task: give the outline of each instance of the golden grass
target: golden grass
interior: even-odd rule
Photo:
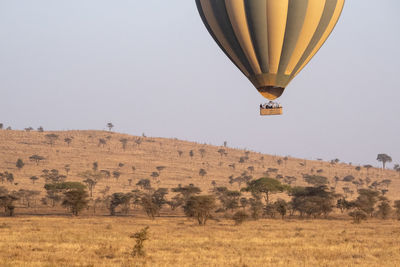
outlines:
[[[144,218],[124,217],[98,217],[82,218],[60,217],[18,217],[16,218],[0,218],[0,266],[239,266],[391,266],[400,266],[400,221],[371,221],[358,225],[342,220],[264,220],[247,222],[240,226],[234,226],[232,221],[212,221],[205,227],[198,226],[192,221],[185,218],[158,218],[153,221]],[[150,240],[145,242],[146,257],[141,259],[131,257],[130,253],[135,241],[128,236],[148,225],[150,226]]]

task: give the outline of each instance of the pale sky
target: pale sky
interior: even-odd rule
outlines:
[[[348,0],[336,29],[315,58],[289,86],[279,101],[283,104],[285,115],[278,117],[259,117],[257,108],[264,100],[252,85],[223,54],[208,34],[198,14],[194,0],[67,0],[0,0],[0,122],[18,129],[42,126],[47,130],[88,129],[104,129],[107,122],[113,122],[118,132],[140,135],[144,132],[149,136],[170,137],[219,145],[226,140],[231,147],[245,148],[270,154],[287,155],[311,159],[321,158],[328,160],[335,158],[355,164],[379,164],[375,161],[377,153],[386,153],[392,156],[394,163],[400,163],[400,78],[400,0]]]

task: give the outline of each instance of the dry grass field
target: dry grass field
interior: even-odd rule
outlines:
[[[400,266],[400,221],[370,221],[359,225],[343,220],[267,220],[246,223],[240,226],[234,226],[232,221],[212,221],[205,227],[196,225],[194,221],[183,218],[159,218],[153,221],[144,218],[122,217],[92,217],[88,218],[54,217],[18,217],[16,218],[0,218],[0,266],[236,266],[240,267],[247,266]],[[148,225],[150,237],[144,244],[147,256],[143,258],[134,258],[130,254],[135,242],[128,236]]]
[[[306,185],[301,174],[315,174],[326,176],[330,181],[330,186],[334,186],[334,176],[341,178],[352,174],[356,179],[369,177],[373,181],[391,180],[387,195],[392,200],[400,198],[400,175],[391,169],[383,171],[378,168],[355,170],[356,166],[342,163],[333,165],[328,162],[320,161],[312,161],[289,157],[268,155],[247,151],[248,159],[243,163],[239,163],[241,157],[246,156],[246,150],[220,147],[172,139],[144,137],[139,137],[104,131],[85,131],[33,132],[1,130],[0,135],[0,172],[8,171],[14,173],[15,181],[11,184],[6,182],[1,185],[11,190],[27,189],[43,191],[44,181],[40,176],[43,169],[58,169],[62,174],[66,174],[64,166],[70,165],[70,170],[67,181],[83,181],[78,174],[91,169],[93,162],[98,162],[99,170],[117,171],[121,173],[119,180],[111,178],[99,181],[94,190],[93,197],[99,196],[99,192],[107,186],[111,187],[110,192],[128,192],[132,190],[139,179],[148,178],[158,186],[169,188],[175,187],[179,184],[186,185],[191,183],[202,188],[205,193],[212,188],[211,182],[215,181],[218,186],[227,186],[237,190],[237,184],[230,186],[228,177],[232,175],[235,177],[246,171],[255,178],[263,177],[268,168],[275,168],[279,171],[269,174],[274,178],[279,175],[283,177],[289,176],[297,178],[293,185]],[[356,186],[351,183],[339,181],[336,188],[337,193],[343,193],[342,187],[349,187],[351,191],[356,192]],[[35,154],[46,158],[37,165],[28,158]],[[48,144],[47,134],[56,134],[58,138],[53,145]],[[150,178],[153,172],[158,172],[156,166],[165,166],[157,179]],[[20,157],[26,165],[20,170],[16,169],[16,162]],[[122,147],[121,139],[127,139],[127,145],[125,151]],[[35,184],[29,179],[32,175],[40,178]],[[200,169],[206,170],[207,174],[202,177],[198,174]],[[64,138],[71,138],[73,142],[68,146]],[[99,139],[105,139],[106,145],[99,145]],[[227,154],[223,155],[217,152],[223,148]],[[188,156],[192,149],[194,157]],[[133,179],[129,187],[129,179]],[[181,157],[177,151],[182,151]],[[199,151],[203,149],[203,156]]]
[[[284,183],[286,177],[292,177],[292,185],[306,185],[302,174],[321,175],[329,178],[329,187],[336,187],[337,193],[343,193],[343,188],[348,187],[350,191],[357,192],[356,185],[343,181],[343,177],[351,175],[357,179],[376,181],[391,180],[391,184],[380,188],[389,190],[386,195],[392,201],[400,198],[400,176],[396,171],[353,166],[349,164],[307,160],[289,157],[268,155],[226,147],[220,147],[172,139],[133,136],[103,131],[85,131],[33,132],[1,130],[0,135],[0,172],[10,172],[15,175],[12,183],[5,181],[0,185],[11,191],[24,189],[41,191],[41,195],[27,208],[23,201],[18,201],[15,212],[17,216],[12,218],[0,217],[0,266],[239,266],[400,266],[400,221],[372,219],[361,224],[353,224],[347,216],[335,213],[327,220],[276,219],[249,221],[236,227],[233,221],[217,216],[205,226],[198,226],[195,221],[184,217],[181,210],[173,212],[165,207],[161,212],[161,217],[151,220],[145,217],[141,208],[134,207],[127,217],[98,216],[108,214],[106,207],[85,210],[80,217],[70,217],[67,210],[59,205],[53,208],[40,204],[40,198],[45,197],[45,179],[40,177],[44,169],[56,169],[67,176],[67,181],[82,181],[81,173],[92,169],[94,161],[98,163],[98,170],[121,173],[118,179],[111,177],[99,180],[93,192],[93,199],[105,196],[100,192],[110,186],[109,194],[116,192],[129,192],[137,188],[136,184],[140,179],[149,178],[156,187],[174,188],[178,185],[196,184],[206,193],[216,185],[238,190],[238,184],[229,185],[229,176],[237,177],[246,172],[255,178],[267,176],[281,179]],[[142,258],[132,257],[131,252],[136,241],[129,236],[148,225],[150,237],[145,243],[146,256]],[[29,159],[33,154],[45,158],[37,164]],[[20,171],[16,166],[17,159],[22,159],[25,164]],[[49,143],[48,134],[58,136],[53,145]],[[31,179],[32,175],[40,178],[34,184]],[[204,169],[207,173],[201,177],[199,169]],[[152,177],[152,172],[157,172],[160,177]],[[68,145],[65,138],[69,138],[73,141]],[[124,138],[127,143],[125,149],[122,145]],[[70,171],[66,172],[65,165],[69,165]],[[356,197],[356,192],[348,198]]]

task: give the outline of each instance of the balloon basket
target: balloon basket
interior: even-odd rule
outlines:
[[[283,108],[271,108],[263,109],[265,108],[260,108],[260,115],[263,116],[280,115],[284,114],[283,113]]]

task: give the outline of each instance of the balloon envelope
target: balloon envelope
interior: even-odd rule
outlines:
[[[272,100],[280,97],[288,84],[305,66],[318,51],[332,32],[341,14],[345,0],[195,0],[201,17],[207,29],[219,46],[231,60],[252,83],[264,97]]]

